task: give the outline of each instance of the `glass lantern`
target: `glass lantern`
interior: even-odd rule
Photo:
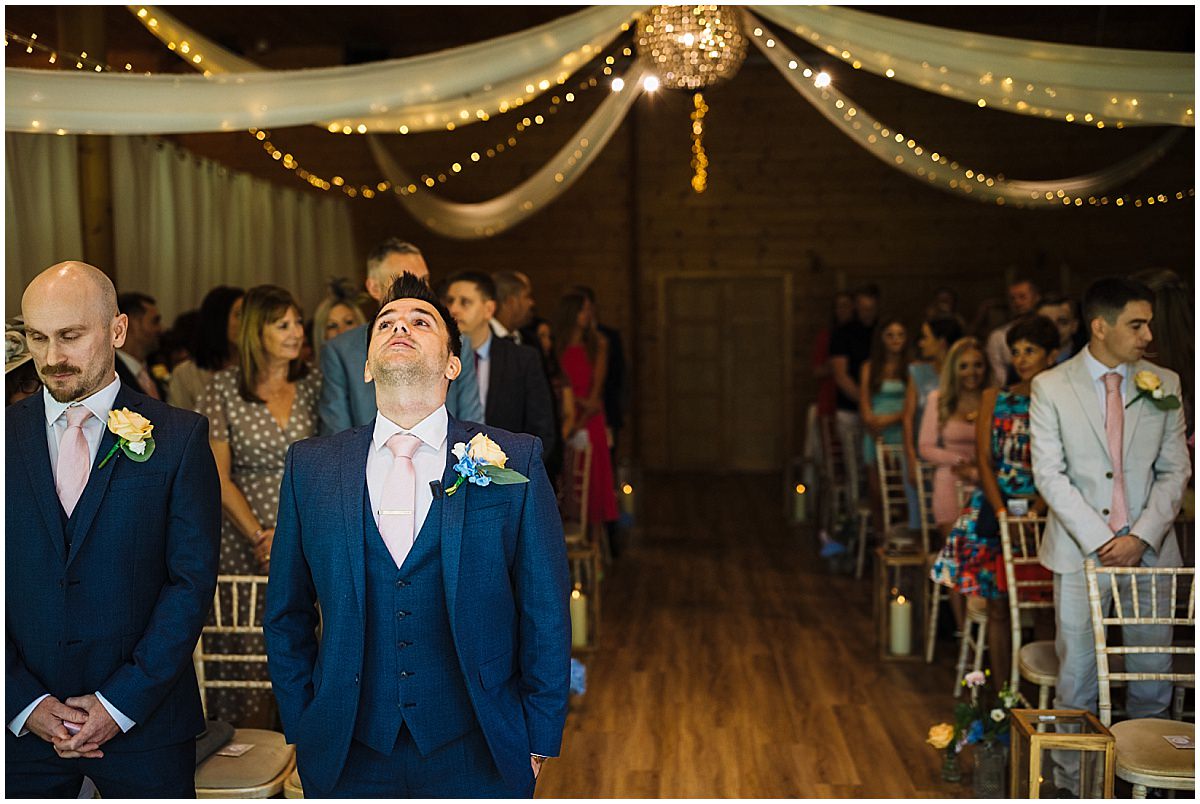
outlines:
[[[916,661],[923,659],[926,618],[927,558],[918,548],[881,547],[876,550],[875,611],[879,657],[883,660]]]
[[[1015,798],[1055,797],[1057,792],[1053,776],[1055,765],[1065,763],[1076,764],[1079,769],[1079,798],[1113,798],[1115,760],[1115,740],[1107,728],[1090,712],[1079,710],[1049,710],[1015,709],[1011,711],[1011,795]]]

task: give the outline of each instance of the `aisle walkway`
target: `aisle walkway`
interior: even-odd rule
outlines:
[[[539,797],[938,797],[970,795],[965,789],[941,782],[939,754],[923,742],[928,726],[951,716],[952,661],[943,642],[936,665],[878,662],[872,636],[870,582],[826,574],[809,532],[791,529],[782,522],[779,478],[672,476],[646,478],[639,489],[641,535],[608,573],[601,650],[588,659],[588,691],[569,716],[561,758],[549,763],[537,790]]]

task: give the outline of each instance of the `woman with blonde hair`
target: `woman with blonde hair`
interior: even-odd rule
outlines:
[[[366,323],[366,319],[359,304],[361,295],[353,290],[348,281],[342,278],[332,279],[329,286],[330,293],[317,305],[313,318],[311,336],[313,355],[319,364],[320,352],[324,343],[343,333]]]
[[[300,309],[291,294],[283,288],[266,285],[248,289],[243,302],[238,343],[238,358],[234,365],[216,373],[200,401],[200,411],[210,419],[210,441],[220,477],[223,518],[219,570],[223,574],[251,575],[268,572],[280,487],[290,444],[317,434],[320,373],[300,359],[304,338]],[[214,690],[210,698],[209,715],[241,726],[270,728],[275,717],[270,691]],[[224,669],[218,663],[208,670],[213,678]]]

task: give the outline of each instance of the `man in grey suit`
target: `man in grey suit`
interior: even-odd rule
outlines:
[[[1059,663],[1055,708],[1096,710],[1098,693],[1094,641],[1083,566],[1088,557],[1104,566],[1180,567],[1181,555],[1172,526],[1178,513],[1190,469],[1182,410],[1168,401],[1181,395],[1178,375],[1141,358],[1150,343],[1154,293],[1147,286],[1123,277],[1097,280],[1084,295],[1084,318],[1091,340],[1075,357],[1034,379],[1030,413],[1033,469],[1036,485],[1051,510],[1039,560],[1054,573],[1056,647]],[[1172,691],[1169,681],[1130,682],[1126,707],[1130,718],[1159,716],[1168,709]],[[1121,637],[1126,646],[1170,644],[1171,626],[1124,626]],[[1078,754],[1055,751],[1057,787],[1073,792],[1078,791]],[[1170,672],[1171,656],[1163,654],[1127,655],[1129,672]],[[1150,584],[1139,584],[1140,607],[1150,610]],[[1138,393],[1155,384],[1162,389],[1158,398]],[[1103,606],[1111,605],[1111,590],[1102,585]]]
[[[369,336],[368,325],[364,324],[341,334],[323,345],[320,356],[323,381],[319,410],[321,435],[330,435],[372,422],[377,413],[374,383],[365,381],[364,374]],[[416,246],[396,238],[388,238],[368,256],[365,289],[378,303],[396,278],[405,272],[411,273],[429,283],[429,270],[420,251]],[[467,340],[462,345],[462,373],[450,385],[446,401],[447,411],[458,420],[483,422],[484,410],[479,396],[473,348]]]

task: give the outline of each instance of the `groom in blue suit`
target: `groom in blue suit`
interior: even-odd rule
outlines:
[[[558,755],[567,709],[570,644],[567,564],[561,523],[537,438],[457,420],[445,411],[446,390],[460,370],[458,326],[425,283],[407,272],[394,283],[371,327],[365,377],[376,388],[378,412],[372,422],[331,436],[300,441],[289,450],[281,491],[264,627],[271,677],[286,737],[297,746],[299,770],[307,797],[530,797],[544,758]],[[485,435],[493,462],[523,475],[529,482],[456,485],[456,447]]]

